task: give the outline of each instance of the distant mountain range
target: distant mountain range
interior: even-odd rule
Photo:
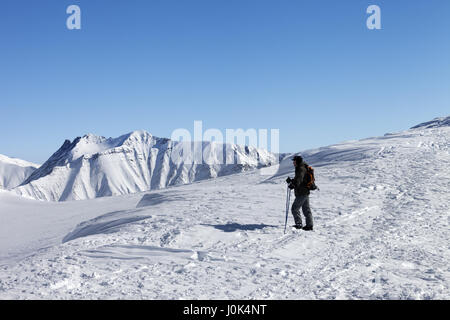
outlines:
[[[267,151],[245,146],[218,144],[214,142],[201,142],[202,150],[206,150],[211,164],[194,164],[188,160],[177,163],[171,160],[175,153],[182,154],[185,144],[164,138],[158,138],[145,131],[136,131],[116,138],[106,138],[90,134],[77,138],[73,141],[66,140],[60,149],[53,154],[45,163],[22,181],[21,185],[13,190],[18,194],[40,200],[55,201],[80,200],[108,196],[119,195],[164,188],[172,185],[183,184],[263,167],[269,166],[278,162],[278,156]],[[235,160],[233,164],[224,164],[224,158],[226,147],[229,151],[228,156]]]

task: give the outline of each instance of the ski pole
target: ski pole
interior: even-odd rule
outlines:
[[[286,217],[285,222],[284,235],[286,232],[287,223],[288,219],[288,215],[290,203],[290,199],[291,191],[288,186],[287,189],[287,193],[286,210]]]

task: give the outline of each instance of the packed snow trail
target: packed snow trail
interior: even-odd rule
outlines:
[[[302,153],[315,169],[317,182],[321,191],[312,193],[311,205],[315,221],[315,232],[289,230],[284,236],[286,176],[294,174],[289,159],[280,164],[279,172],[270,178],[254,171],[157,191],[125,196],[52,205],[61,210],[76,206],[88,218],[78,222],[69,229],[65,223],[58,243],[10,265],[6,257],[0,271],[0,299],[310,299],[450,299],[450,289],[450,180],[449,127],[411,130],[400,133],[327,147]]]

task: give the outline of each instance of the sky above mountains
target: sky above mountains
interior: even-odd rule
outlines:
[[[0,5],[0,93],[1,126],[0,153],[42,164],[65,141],[90,132],[108,137],[142,129],[160,137],[169,137],[174,129],[183,128],[193,131],[193,120],[202,120],[205,129],[216,128],[224,132],[228,128],[280,129],[280,152],[293,152],[346,140],[381,135],[387,132],[402,130],[435,117],[448,115],[450,96],[450,41],[450,3],[444,0],[422,1],[275,1],[262,0],[116,1],[4,0]],[[67,30],[67,6],[77,4],[82,12],[82,30]],[[381,7],[381,30],[367,30],[367,7],[373,3]]]

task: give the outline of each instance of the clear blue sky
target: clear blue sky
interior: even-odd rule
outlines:
[[[0,153],[40,163],[44,162],[65,140],[89,133],[112,137],[143,128],[156,136],[169,137],[175,128],[185,128],[193,131],[193,120],[202,120],[205,128],[257,128],[280,128],[281,152],[290,152],[402,130],[420,122],[450,114],[450,0],[335,1],[267,0],[44,0],[38,1],[2,0],[0,4]],[[80,5],[82,12],[82,30],[72,32],[66,28],[66,8],[72,4]],[[372,4],[380,5],[382,15],[382,30],[369,31],[366,26],[366,8]]]

